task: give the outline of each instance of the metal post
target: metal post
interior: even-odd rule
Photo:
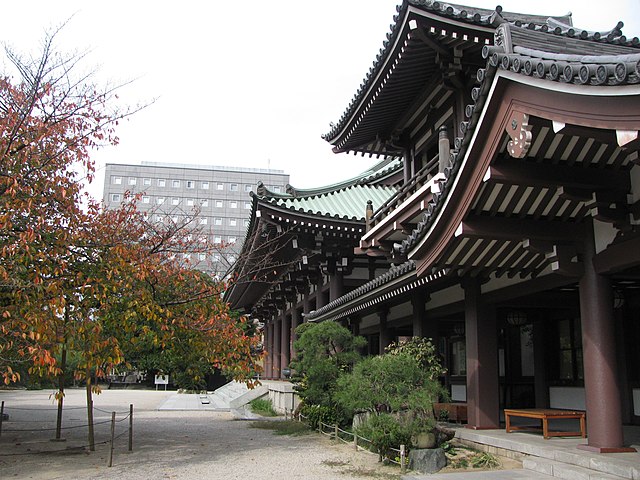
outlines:
[[[111,467],[112,465],[113,454],[114,446],[115,426],[115,422],[116,412],[112,412],[111,429],[110,450],[109,458],[108,467]]]
[[[401,469],[401,473],[405,473],[406,469],[406,452],[405,445],[403,444],[401,445],[400,446],[400,457]]]
[[[129,439],[128,450],[132,452],[133,438],[133,404],[130,404],[129,423]]]
[[[5,402],[3,401],[1,402],[0,411],[0,437],[2,432],[2,427],[4,416],[4,406]]]

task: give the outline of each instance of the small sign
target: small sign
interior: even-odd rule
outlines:
[[[169,376],[167,375],[155,375],[155,380],[156,390],[158,389],[158,385],[164,385],[164,386],[165,391],[169,382]]]

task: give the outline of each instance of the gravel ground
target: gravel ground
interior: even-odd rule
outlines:
[[[355,452],[352,446],[335,442],[314,433],[300,436],[275,436],[271,430],[252,428],[250,422],[233,420],[229,413],[205,411],[157,411],[157,407],[172,393],[160,391],[108,390],[94,397],[96,428],[96,451],[91,453],[86,447],[87,441],[85,391],[80,389],[69,389],[65,399],[64,427],[63,442],[50,440],[55,437],[55,406],[48,391],[20,391],[0,390],[0,401],[5,400],[5,411],[11,418],[3,423],[0,439],[0,478],[33,479],[172,479],[269,479],[400,479],[399,468],[383,466],[377,462],[377,456],[364,452]],[[111,410],[117,412],[116,438],[112,467],[108,467]],[[128,453],[128,409],[132,402],[135,408],[133,451]]]

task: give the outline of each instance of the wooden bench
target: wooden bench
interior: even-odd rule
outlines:
[[[520,430],[538,431],[542,430],[545,439],[558,436],[577,436],[586,437],[585,418],[585,411],[553,409],[504,409],[505,416],[506,432],[508,433]],[[548,421],[555,419],[578,419],[580,423],[580,431],[549,431],[548,425]],[[518,417],[531,418],[541,420],[542,424],[541,428],[533,426],[515,426],[511,425],[511,417]]]

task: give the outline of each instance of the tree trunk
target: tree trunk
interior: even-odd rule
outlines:
[[[61,362],[61,372],[59,375],[59,381],[58,404],[57,418],[56,427],[56,434],[55,439],[60,441],[61,437],[61,431],[63,408],[65,380],[66,363],[67,351],[64,347],[62,351]]]
[[[88,432],[88,439],[89,443],[90,451],[95,451],[94,427],[93,418],[93,404],[92,395],[91,374],[90,367],[86,367],[86,384],[87,406]]]

